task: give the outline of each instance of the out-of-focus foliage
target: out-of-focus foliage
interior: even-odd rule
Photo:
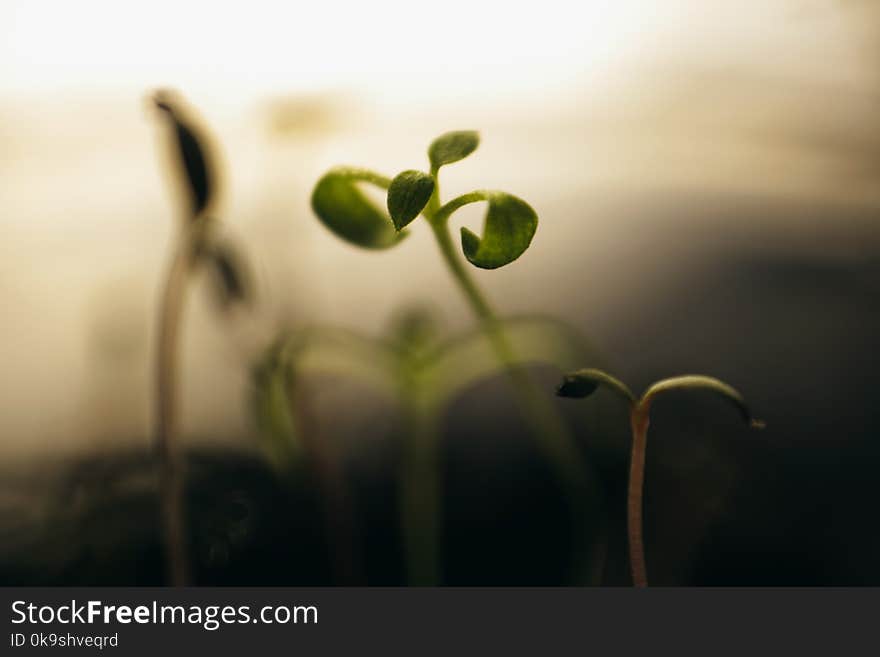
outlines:
[[[427,312],[410,312],[401,315],[386,338],[372,338],[350,330],[334,327],[315,327],[287,333],[268,348],[252,371],[252,409],[270,459],[277,464],[295,456],[296,424],[292,401],[292,392],[298,378],[321,374],[356,379],[392,397],[403,393],[418,400],[419,408],[434,414],[473,384],[499,373],[499,365],[490,340],[481,328],[441,340],[437,320]],[[562,371],[570,369],[574,363],[597,359],[596,353],[578,332],[563,322],[541,316],[529,316],[503,320],[502,325],[517,356],[517,363],[524,365],[551,365]]]

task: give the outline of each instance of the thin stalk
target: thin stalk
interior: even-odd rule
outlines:
[[[408,438],[403,444],[403,466],[401,470],[401,494],[400,509],[407,569],[407,580],[413,586],[437,586],[440,582],[439,538],[440,534],[440,470],[437,458],[438,431],[435,417],[430,410],[423,407],[415,396],[404,394]]]
[[[184,238],[180,243],[170,265],[163,290],[159,312],[158,354],[157,369],[157,418],[155,446],[160,462],[160,504],[166,562],[167,578],[171,586],[186,586],[189,580],[189,568],[187,542],[187,532],[184,501],[185,481],[184,465],[177,442],[178,363],[179,333],[185,302],[186,285],[191,256],[191,240]]]
[[[398,353],[395,375],[396,385],[403,409],[404,431],[401,442],[401,466],[399,470],[399,511],[406,570],[406,580],[412,586],[437,586],[440,581],[439,552],[439,500],[440,476],[436,445],[438,441],[437,420],[437,409],[426,401],[420,373],[420,363],[408,351]]]
[[[311,404],[302,381],[293,378],[288,387],[288,398],[291,411],[299,421],[300,434],[321,493],[324,509],[325,530],[332,554],[332,567],[337,582],[344,585],[360,584],[362,579],[360,566],[355,551],[355,530],[349,495],[338,455],[330,443],[321,439],[315,416],[310,412]]]
[[[649,425],[649,411],[646,404],[633,404],[630,415],[632,435],[631,457],[628,490],[627,508],[628,514],[628,534],[630,565],[634,586],[641,588],[647,587],[647,580],[643,533],[643,497],[647,433]]]
[[[516,362],[515,352],[496,314],[466,269],[453,244],[448,223],[449,216],[457,207],[481,198],[472,194],[463,196],[440,208],[439,195],[439,181],[424,213],[431,226],[442,255],[453,277],[480,321],[499,360],[506,369],[513,384],[518,401],[524,412],[524,417],[554,466],[561,474],[571,507],[574,537],[573,554],[577,562],[574,575],[575,581],[588,581],[601,568],[591,562],[595,557],[585,559],[581,564],[578,555],[588,555],[588,548],[583,526],[589,507],[585,492],[590,483],[588,475],[582,464],[582,458],[564,421],[543,394],[540,388],[524,368]],[[431,170],[436,182],[438,180],[437,171]]]

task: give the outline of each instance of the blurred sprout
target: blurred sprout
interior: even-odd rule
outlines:
[[[160,304],[156,376],[156,394],[157,398],[155,447],[160,459],[160,490],[164,540],[169,582],[178,587],[189,581],[188,531],[185,513],[185,465],[177,444],[179,380],[179,337],[189,278],[194,266],[207,263],[213,274],[217,296],[223,308],[250,299],[250,282],[243,260],[230,245],[217,237],[217,221],[209,211],[217,194],[216,167],[206,132],[199,127],[179,95],[165,89],[153,94],[153,101],[172,127],[172,140],[177,170],[190,199],[188,211],[189,222],[179,233],[164,285]]]
[[[289,344],[286,336],[282,336],[270,345],[253,366],[251,372],[252,391],[251,396],[251,404],[252,414],[256,421],[263,448],[270,461],[276,468],[283,469],[290,467],[296,460],[301,448],[297,433],[298,429],[293,407],[290,401],[290,391],[294,383],[294,371],[291,365],[291,352],[293,345]]]
[[[179,166],[191,199],[191,219],[201,218],[216,194],[216,167],[212,159],[207,136],[191,117],[181,97],[175,92],[165,89],[154,92],[153,99],[156,107],[163,112],[171,124],[174,134]]]
[[[407,425],[403,447],[405,465],[401,471],[402,519],[408,569],[411,583],[438,581],[438,533],[440,489],[435,467],[440,446],[438,437],[441,416],[452,400],[479,381],[498,374],[499,366],[492,339],[482,330],[475,330],[441,340],[440,320],[430,308],[416,307],[400,312],[392,321],[386,338],[373,338],[345,329],[323,326],[286,332],[270,345],[252,370],[252,407],[265,454],[275,465],[284,468],[295,462],[315,439],[304,434],[302,416],[310,411],[296,400],[295,390],[305,376],[318,373],[357,379],[399,399]],[[565,371],[586,359],[597,359],[597,355],[577,331],[562,322],[538,316],[499,320],[515,354],[514,365],[546,364]],[[588,550],[578,557],[594,560],[596,555]]]
[[[441,322],[435,310],[429,307],[421,306],[407,308],[396,314],[392,321],[389,331],[392,343],[403,353],[412,358],[423,357],[430,349],[439,343],[441,332]]]

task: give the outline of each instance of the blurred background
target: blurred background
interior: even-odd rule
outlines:
[[[316,180],[333,164],[364,165],[386,174],[427,166],[425,148],[435,136],[450,129],[478,129],[483,141],[475,155],[442,171],[445,198],[477,188],[505,189],[532,203],[541,221],[531,248],[509,267],[473,273],[504,316],[535,312],[565,321],[585,336],[597,361],[639,390],[657,378],[694,371],[721,377],[743,392],[769,429],[749,433],[714,399],[678,397],[656,407],[648,458],[646,537],[652,584],[880,584],[880,522],[876,513],[880,376],[874,363],[880,322],[880,125],[880,6],[869,0],[702,0],[509,3],[453,0],[423,8],[401,0],[341,4],[150,2],[5,0],[0,6],[0,274],[2,378],[0,382],[0,578],[7,583],[157,583],[162,577],[151,494],[125,487],[96,511],[78,498],[150,449],[158,292],[179,219],[162,150],[168,137],[147,98],[158,87],[174,87],[188,99],[218,143],[224,172],[219,219],[248,256],[257,300],[248,316],[217,315],[204,275],[196,277],[182,336],[181,435],[198,458],[193,481],[199,583],[334,583],[310,489],[280,486],[262,459],[249,401],[252,364],[283,326],[334,325],[381,337],[404,307],[430,306],[448,335],[474,328],[474,320],[446,271],[426,226],[413,225],[411,238],[384,253],[360,250],[337,239],[310,213],[309,196]],[[444,584],[559,584],[570,539],[559,491],[514,416],[503,375],[488,374],[453,398],[444,421]],[[365,583],[404,583],[395,507],[394,404],[337,379],[315,376],[312,381],[315,416],[343,455],[352,488]],[[608,557],[601,583],[627,585],[623,515],[628,446],[626,412],[601,393],[594,400],[559,402],[602,486],[608,526]],[[482,209],[471,205],[452,222],[479,231]],[[558,370],[536,371],[550,393]]]

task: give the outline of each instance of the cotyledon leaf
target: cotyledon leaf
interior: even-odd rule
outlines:
[[[368,249],[384,249],[395,245],[406,236],[406,232],[396,230],[389,216],[366,196],[358,186],[359,183],[368,183],[387,190],[391,181],[385,177],[367,170],[347,167],[337,167],[326,173],[318,182],[313,191],[311,200],[312,208],[322,223],[338,236],[351,243]]]
[[[388,190],[387,201],[387,207],[394,226],[399,231],[409,224],[420,214],[427,204],[435,188],[435,181],[431,175],[415,170],[407,170],[397,175],[392,181]]]
[[[515,196],[500,191],[475,191],[452,200],[438,210],[436,220],[440,221],[445,220],[459,208],[470,203],[485,201],[489,204],[484,220],[482,238],[466,228],[461,228],[461,239],[464,255],[473,265],[485,269],[494,269],[513,262],[528,248],[537,229],[538,219],[536,212],[529,204]]]
[[[429,146],[428,153],[432,169],[435,171],[444,165],[453,163],[463,159],[476,150],[479,144],[479,134],[475,131],[452,131],[443,134],[434,140]]]

